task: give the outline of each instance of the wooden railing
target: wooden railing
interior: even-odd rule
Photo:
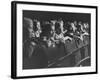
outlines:
[[[90,53],[84,53],[84,54],[88,54],[83,57],[81,57],[82,56],[82,53],[80,51],[82,48],[88,48],[88,47],[90,44],[89,43],[84,45],[80,47],[79,47],[66,55],[61,57],[58,59],[49,64],[48,63],[48,68],[55,67],[59,67],[59,65],[63,63],[64,60],[66,60],[66,63],[70,63],[69,65],[65,66],[60,66],[63,67],[70,67],[79,66],[79,64],[80,64],[84,61],[91,58],[89,54]],[[71,63],[70,61],[72,58],[73,60]],[[65,59],[70,59],[69,61]],[[81,59],[77,59],[79,58],[80,56],[80,58]],[[78,53],[77,54],[78,51],[80,52]],[[75,62],[74,63],[74,61],[75,61]],[[90,62],[89,61],[89,63],[90,63]],[[65,65],[66,65],[66,64],[65,63]]]

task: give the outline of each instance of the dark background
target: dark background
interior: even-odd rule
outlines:
[[[62,20],[66,22],[66,21],[70,21],[68,22],[72,21],[71,22],[76,21],[88,22],[90,26],[90,22],[91,18],[90,20],[91,15],[87,13],[76,13],[62,12],[58,12],[44,11],[33,11],[27,10],[23,10],[23,17],[27,17],[33,19],[37,19],[41,21],[54,20],[60,19],[60,18],[64,19]]]

